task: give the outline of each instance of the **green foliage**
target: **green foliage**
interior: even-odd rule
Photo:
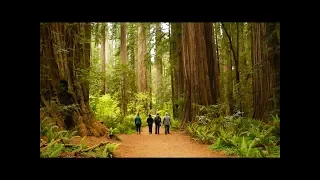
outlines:
[[[144,93],[140,92],[136,94],[136,112],[139,112],[141,116],[142,115],[147,115],[150,109],[149,102],[150,104],[150,100],[149,95],[148,93]]]
[[[47,117],[40,123],[40,137],[42,136],[46,136],[48,142],[51,142],[57,139],[61,139],[64,144],[68,143],[75,137],[79,137],[74,135],[78,134],[77,133],[77,131],[70,131],[64,130],[58,131],[58,126],[57,126],[52,123],[48,123],[48,119],[49,120],[51,119]]]
[[[50,142],[45,150],[41,151],[40,149],[40,157],[43,158],[57,158],[60,154],[62,151],[64,147],[64,144],[60,144],[52,142]]]
[[[96,116],[98,119],[101,118],[107,117],[115,119],[120,113],[120,109],[117,105],[117,101],[112,98],[109,94],[107,94],[100,97],[99,97],[95,104],[96,108]],[[91,105],[93,105],[92,103]]]
[[[134,133],[136,128],[134,123],[135,115],[128,115],[130,116],[126,116],[121,123],[122,124],[118,123],[117,128],[118,128],[120,133],[127,134],[129,134]]]
[[[121,143],[117,144],[113,143],[111,144],[107,143],[101,155],[100,156],[101,158],[105,158],[107,157],[111,158],[113,157],[113,153],[117,148],[120,144]]]
[[[178,129],[180,126],[181,122],[177,120],[174,120],[171,116],[170,118],[172,118],[171,121],[172,125],[171,123],[171,128],[174,129]]]
[[[118,134],[120,131],[116,128],[114,128],[110,127],[108,132],[109,136],[112,135]]]
[[[280,130],[280,120],[277,116],[273,116],[273,120],[269,122],[265,123],[261,121],[235,116],[229,116],[216,118],[212,118],[215,117],[214,110],[208,110],[203,116],[199,117],[199,121],[197,123],[187,124],[187,130],[193,138],[200,141],[204,143],[211,143],[210,148],[214,150],[223,150],[226,154],[233,155],[238,155],[242,157],[280,157],[280,137],[280,133],[277,132]],[[274,129],[279,128],[278,130]]]
[[[170,102],[164,102],[162,107],[164,108],[160,109],[157,113],[161,114],[159,115],[164,117],[166,112],[167,113],[168,113],[171,119],[173,119],[172,115],[173,113],[172,104],[171,100]]]

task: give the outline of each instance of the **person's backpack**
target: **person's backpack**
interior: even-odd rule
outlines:
[[[155,123],[158,124],[160,123],[160,117],[156,116],[155,119]]]
[[[141,121],[140,117],[136,117],[136,119],[135,123],[139,125],[140,123],[141,125]]]

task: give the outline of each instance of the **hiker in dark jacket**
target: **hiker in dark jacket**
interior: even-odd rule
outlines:
[[[152,134],[152,131],[153,119],[151,116],[151,115],[150,113],[148,119],[147,117],[147,121],[149,128],[149,134]]]
[[[155,134],[159,134],[159,130],[161,125],[161,118],[158,113],[157,114],[154,120],[155,122]]]
[[[139,117],[139,113],[138,113],[135,119],[135,122],[137,134],[140,134],[141,126],[141,118]]]
[[[168,134],[170,134],[169,131],[171,123],[170,116],[169,118],[168,113],[166,113],[165,117],[163,119],[163,125],[165,125],[165,132],[166,136]]]

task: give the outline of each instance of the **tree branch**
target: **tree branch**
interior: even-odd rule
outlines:
[[[230,46],[233,56],[234,60],[235,60],[236,68],[238,68],[238,58],[235,53],[232,43],[231,38],[226,29],[223,23],[221,22],[223,28],[228,38]],[[237,83],[239,83],[240,79],[238,76],[238,71],[236,74],[237,78],[235,79],[237,79]]]
[[[228,38],[231,50],[232,50],[233,56],[236,62],[237,59],[233,48],[231,38],[228,33],[223,23],[221,22],[223,28]]]

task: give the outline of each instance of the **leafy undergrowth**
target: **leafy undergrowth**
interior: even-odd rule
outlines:
[[[91,96],[90,104],[95,113],[97,119],[102,120],[104,125],[109,129],[108,133],[110,138],[119,139],[116,134],[131,134],[136,132],[136,127],[134,121],[136,114],[129,114],[124,117],[121,113],[120,109],[118,105],[119,103],[116,98],[112,97],[109,93],[101,97],[97,97]],[[143,94],[137,94],[137,100],[135,103],[131,102],[128,106],[130,110],[129,112],[139,111],[144,113],[146,110],[143,105],[148,102],[148,96]],[[172,109],[169,103],[165,103],[165,106],[160,110],[156,113],[159,113],[163,119],[164,114],[167,112],[171,113]],[[143,127],[147,126],[147,114],[143,113],[140,113],[140,117],[142,121],[142,127]],[[172,126],[170,127],[173,129],[177,129],[180,125],[179,121],[175,120],[171,117]],[[155,116],[152,117],[155,118]],[[157,112],[152,112],[155,113]]]
[[[230,155],[238,155],[241,157],[280,157],[280,118],[277,116],[272,116],[272,120],[268,122],[264,122],[257,120],[246,118],[241,117],[237,115],[225,117],[213,118],[209,114],[205,114],[207,115],[197,117],[199,118],[198,123],[187,124],[187,130],[195,140],[203,143],[210,144],[210,148],[213,150],[219,150],[224,151],[225,154]]]
[[[83,143],[85,138],[84,136],[79,144],[69,144],[72,139],[80,136],[73,136],[78,132],[74,131],[65,131],[67,130],[58,131],[58,127],[47,122],[47,118],[41,122],[40,127],[40,158],[60,158],[64,157],[75,158],[112,158],[115,150],[120,144],[105,142],[103,142],[93,147],[89,147]]]

